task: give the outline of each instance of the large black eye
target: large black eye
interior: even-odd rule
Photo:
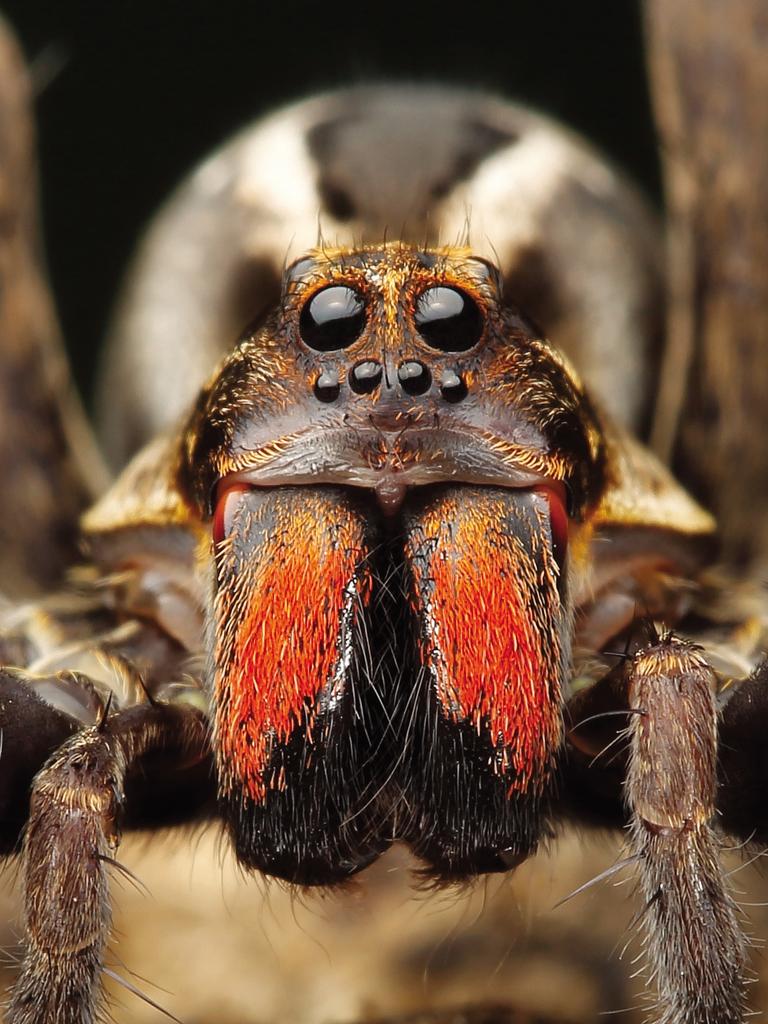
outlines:
[[[306,344],[313,349],[324,352],[343,349],[350,345],[360,336],[365,324],[365,309],[362,297],[353,288],[346,286],[330,286],[318,292],[306,303],[301,312],[299,325],[301,337]]]
[[[415,310],[415,322],[420,334],[430,346],[444,352],[457,352],[469,350],[479,341],[483,331],[483,316],[478,306],[470,296],[456,288],[439,286],[425,290],[417,299]]]

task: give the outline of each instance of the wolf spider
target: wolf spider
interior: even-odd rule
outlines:
[[[396,843],[407,845],[436,885],[517,867],[565,819],[627,830],[625,867],[637,873],[657,1021],[721,1024],[745,1019],[746,943],[719,855],[723,836],[759,841],[766,754],[761,727],[768,675],[759,655],[765,632],[759,597],[727,590],[711,572],[716,523],[631,434],[649,404],[649,329],[643,318],[658,289],[642,202],[596,156],[546,121],[503,102],[461,91],[387,88],[343,91],[296,105],[244,133],[201,167],[160,216],[128,292],[107,375],[106,438],[117,461],[140,449],[80,522],[86,561],[46,595],[9,600],[1,615],[2,851],[21,855],[26,952],[4,1017],[9,1024],[91,1024],[103,1009],[101,979],[111,920],[108,884],[123,830],[221,819],[241,866],[301,886],[339,887]],[[59,383],[49,379],[50,339],[25,332],[0,369],[11,402],[4,458],[29,496],[25,473],[50,472],[51,494],[76,501],[85,488]],[[54,570],[76,516],[61,506],[6,572],[9,592]],[[12,295],[41,300],[21,217],[9,244]],[[6,179],[23,195],[25,153],[9,151]],[[17,381],[15,358],[35,360],[37,395]],[[246,312],[252,321],[233,350],[225,351]],[[550,345],[528,313],[542,320],[564,351]]]

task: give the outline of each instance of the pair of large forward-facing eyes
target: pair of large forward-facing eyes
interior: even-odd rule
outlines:
[[[444,352],[460,352],[469,350],[480,341],[483,330],[483,316],[476,302],[466,293],[454,287],[436,286],[424,290],[416,299],[414,310],[414,323],[423,340],[432,348]],[[306,303],[301,311],[299,326],[301,337],[307,346],[317,351],[327,352],[347,348],[359,338],[365,328],[367,317],[366,305],[360,293],[348,285],[331,285],[315,293]]]

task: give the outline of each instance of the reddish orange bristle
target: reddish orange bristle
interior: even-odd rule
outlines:
[[[215,691],[216,714],[215,723],[223,790],[236,786],[253,800],[263,801],[268,786],[281,787],[280,777],[266,778],[272,745],[286,742],[299,724],[304,726],[311,745],[317,698],[326,687],[333,687],[334,677],[343,655],[341,644],[345,613],[353,620],[370,593],[370,575],[362,565],[363,530],[353,517],[343,518],[339,507],[319,508],[323,500],[308,498],[301,508],[294,502],[277,510],[275,527],[245,568],[234,574],[232,588],[219,590]],[[218,562],[227,562],[225,545]]]
[[[543,786],[561,735],[561,650],[552,608],[559,608],[556,562],[546,547],[532,553],[505,526],[506,509],[501,502],[489,498],[460,505],[448,498],[429,509],[419,523],[429,560],[414,558],[417,612],[425,623],[424,656],[431,669],[442,708],[451,718],[469,720],[478,733],[486,729],[497,754],[496,769],[508,777],[511,792]]]

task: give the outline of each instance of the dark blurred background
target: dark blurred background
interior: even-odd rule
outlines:
[[[191,165],[230,133],[269,108],[319,89],[351,82],[387,79],[433,80],[466,83],[520,99],[554,115],[588,136],[658,199],[658,174],[643,60],[641,15],[636,0],[516,0],[466,3],[458,16],[436,2],[277,3],[252,0],[7,0],[2,9],[17,31],[33,70],[36,87],[45,238],[52,281],[80,386],[89,394],[98,349],[130,250],[154,209]]]

